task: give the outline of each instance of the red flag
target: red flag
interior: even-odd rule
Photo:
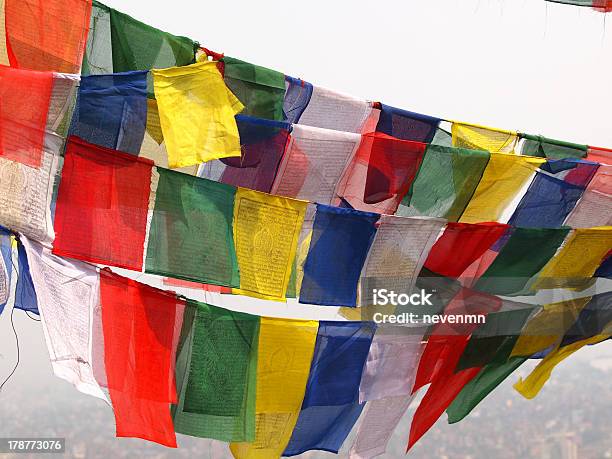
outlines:
[[[173,293],[159,290],[115,274],[107,269],[100,271],[100,292],[104,341],[104,359],[107,381],[116,421],[116,433],[118,437],[135,437],[153,441],[171,447],[176,447],[176,438],[169,405],[177,402],[175,383],[175,370],[176,350],[180,333],[185,303]]]

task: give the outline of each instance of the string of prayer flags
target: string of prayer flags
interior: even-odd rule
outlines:
[[[267,459],[271,457],[280,457],[289,442],[294,427],[297,421],[304,396],[318,331],[318,322],[267,318],[262,316],[260,324],[256,384],[255,440],[251,442],[239,442],[231,443],[230,448],[235,459]]]
[[[99,308],[100,289],[99,277],[95,268],[77,261],[69,261],[52,255],[49,250],[42,245],[23,237],[21,241],[25,247],[36,292],[45,339],[54,375],[73,384],[80,392],[107,400],[95,377],[95,364],[102,364],[101,358],[94,356],[92,351],[100,346],[93,341],[100,335],[95,333],[93,320],[94,310]]]
[[[407,140],[400,140],[382,133],[363,134],[359,146],[337,186],[336,193],[339,197],[345,200],[354,208],[358,210],[389,214],[394,214],[402,199],[408,192],[421,163],[425,152],[426,144]]]
[[[228,88],[240,101],[244,106],[243,114],[264,119],[284,121],[283,108],[285,93],[285,75],[279,72],[226,56],[222,60],[224,68],[224,80]]]
[[[507,209],[522,189],[534,176],[538,166],[546,161],[541,158],[534,158],[508,154],[491,154],[490,158],[480,181],[472,197],[459,221],[467,223],[476,223],[486,221],[497,221],[506,222],[510,215],[506,217]]]
[[[429,270],[441,275],[452,278],[457,278],[474,262],[482,256],[497,241],[502,237],[509,227],[508,225],[499,223],[487,223],[469,224],[448,222],[442,234],[432,247],[425,262],[425,267]]]
[[[238,188],[235,196],[233,233],[240,274],[240,289],[234,289],[234,293],[278,301],[284,301],[292,270],[299,237],[307,206],[306,202],[270,195],[247,189]]]
[[[612,166],[600,165],[591,181],[590,181],[580,199],[565,221],[565,225],[575,228],[584,228],[602,226],[612,226]]]
[[[71,73],[80,73],[80,69],[88,33],[92,6],[91,0],[4,0],[7,53],[12,67],[32,70]],[[18,94],[22,95],[28,93],[22,89]]]
[[[283,114],[286,121],[293,124],[298,124],[303,112],[308,105],[313,92],[313,85],[303,80],[285,75],[285,93],[283,105]]]
[[[10,295],[11,278],[13,269],[12,262],[12,237],[10,232],[4,228],[0,227],[0,315],[1,315],[8,300]]]
[[[426,143],[431,143],[441,120],[437,118],[392,107],[381,103],[379,121],[376,127],[376,132],[380,132],[399,139],[408,140]]]
[[[18,273],[15,292],[14,308],[18,309],[38,315],[40,314],[38,304],[38,300],[29,264],[27,252],[23,244],[20,239],[16,239],[17,243],[18,265]]]
[[[169,447],[176,447],[176,437],[168,404],[176,404],[175,369],[176,351],[181,329],[185,303],[174,295],[117,275],[104,268],[100,273],[100,298],[101,302],[104,344],[104,360],[108,387],[116,421],[116,436],[121,437],[136,437],[156,442]]]
[[[374,324],[366,322],[329,322],[321,321],[319,327],[309,376],[300,414],[287,447],[283,453],[284,456],[294,456],[309,450],[322,450],[337,453],[361,413],[364,404],[358,404],[359,388],[363,367],[366,360],[375,330]]]
[[[587,154],[588,147],[584,145],[561,141],[540,136],[532,135],[521,133],[519,135],[522,141],[521,154],[530,156],[541,157],[551,159],[584,158]]]
[[[355,153],[361,140],[361,136],[353,133],[343,132],[300,125],[293,125],[290,140],[278,170],[271,192],[273,194],[307,200],[322,204],[331,204],[337,198],[336,189],[338,183]]]
[[[241,153],[238,130],[234,118],[244,107],[225,85],[214,61],[209,61],[182,67],[176,67],[160,70],[153,70],[155,93],[158,105],[161,125],[168,154],[168,163],[170,168],[188,166],[215,159],[227,157],[239,157]]]
[[[368,252],[364,266],[361,273],[359,291],[359,305],[363,307],[372,304],[372,295],[374,291],[383,289],[400,293],[408,293],[412,291],[416,279],[431,248],[443,227],[445,222],[441,219],[407,218],[385,215],[381,215],[371,248]]]
[[[362,212],[349,209],[333,207],[317,204],[316,213],[309,251],[304,266],[304,275],[300,292],[299,302],[303,303],[333,306],[356,306],[357,286],[360,274],[376,232],[376,224],[380,218],[379,214]]]
[[[0,104],[2,108],[0,115],[0,158],[18,162],[34,168],[39,168],[41,164],[45,133],[53,86],[53,73],[32,71],[0,66]]]
[[[612,227],[600,227],[596,228],[583,228],[573,230],[559,251],[540,271],[531,288],[535,290],[557,288],[574,288],[581,289],[586,287],[589,280],[612,248]]]
[[[106,75],[94,75],[81,77],[78,96],[72,119],[70,134],[79,137],[88,142],[104,147],[137,155],[140,151],[144,136],[147,122],[147,71],[136,71]]]
[[[314,86],[309,102],[299,120],[299,124],[350,133],[361,133],[374,132],[379,118],[380,110],[374,110],[374,102],[359,99],[324,88],[318,86]]]
[[[492,128],[468,123],[452,122],[452,146],[455,147],[476,150],[483,150],[495,153],[513,153],[518,141],[518,136],[517,132]]]
[[[177,363],[177,390],[180,401],[173,408],[174,427],[177,432],[203,438],[211,438],[227,442],[253,441],[255,437],[255,419],[258,342],[260,320],[258,316],[230,311],[205,304],[189,301],[186,307]]]
[[[520,293],[532,277],[538,273],[553,257],[569,233],[569,228],[556,229],[522,228],[514,228],[509,239],[493,262],[477,282],[475,287],[479,290],[502,295],[510,295]]]
[[[155,197],[155,206],[150,225],[146,259],[146,272],[198,282],[229,287],[240,287],[240,282],[236,254],[233,237],[233,222],[235,187],[161,168],[156,168],[159,178]]]
[[[58,255],[140,271],[142,266],[151,184],[152,162],[132,155],[93,145],[75,137],[70,137],[67,142],[62,178],[58,193],[55,220],[56,237],[53,252]]]
[[[482,177],[489,160],[490,154],[484,151],[470,150],[428,144],[423,161],[412,187],[410,195],[405,198],[399,210],[397,215],[417,215],[441,217],[453,222],[459,220],[473,195]]]

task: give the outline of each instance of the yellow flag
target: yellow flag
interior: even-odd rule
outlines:
[[[318,322],[267,318],[263,317],[261,321],[259,340],[257,379],[256,420],[255,440],[251,442],[231,443],[230,448],[236,459],[266,459],[280,457],[288,444],[299,415],[304,396],[318,330]]]
[[[479,184],[476,189],[473,196],[459,221],[465,223],[473,223],[493,221],[498,221],[506,209],[528,181],[533,177],[538,166],[546,161],[546,159],[499,153],[492,153]]]
[[[299,236],[308,202],[271,195],[238,187],[235,197],[233,230],[240,275],[240,289],[234,289],[233,293],[280,301],[284,301],[293,266]]]
[[[532,399],[538,394],[551,375],[555,367],[565,359],[586,345],[595,344],[608,339],[610,335],[597,335],[588,339],[576,342],[560,348],[549,354],[538,364],[526,379],[521,379],[513,386],[517,391],[527,399]]]
[[[462,148],[481,150],[497,153],[513,153],[518,140],[518,136],[517,132],[504,130],[466,123],[452,122],[452,146]]]
[[[606,255],[612,248],[612,227],[581,228],[573,230],[559,251],[542,269],[532,285],[532,290],[559,288],[579,288],[584,286],[600,265]]]
[[[244,108],[240,102],[226,86],[215,62],[202,62],[186,66],[152,71],[154,79],[154,89],[158,107],[161,127],[168,154],[168,163],[170,168],[188,166],[215,159],[240,156],[241,151],[238,131],[234,116]]]

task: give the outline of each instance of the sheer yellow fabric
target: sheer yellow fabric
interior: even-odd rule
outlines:
[[[291,274],[299,236],[307,206],[307,202],[271,195],[238,187],[235,198],[233,231],[240,274],[240,289],[234,289],[233,293],[280,301],[284,301]]]
[[[546,356],[534,369],[526,379],[521,379],[513,386],[522,396],[528,399],[534,398],[540,391],[551,375],[555,367],[565,359],[586,345],[595,344],[608,339],[609,335],[597,335],[585,340],[576,342],[567,346],[560,348]]]
[[[594,274],[606,255],[612,248],[612,227],[598,227],[594,228],[574,229],[559,251],[544,267],[539,273],[532,286],[533,290],[557,288],[579,288],[585,286],[589,278]]]
[[[543,305],[542,310],[529,321],[519,337],[512,351],[511,357],[528,357],[536,353],[544,350],[554,345],[561,339],[577,318],[580,312],[592,297],[584,297],[562,302]]]
[[[459,221],[467,223],[474,223],[490,221],[498,221],[506,209],[528,181],[533,177],[538,166],[543,163],[545,159],[498,153],[492,153],[479,184],[476,189],[473,196]]]
[[[261,319],[259,346],[257,378],[256,421],[255,442],[231,443],[230,448],[236,459],[267,459],[281,456],[290,439],[300,411],[309,374],[318,328],[318,322],[265,318]]]
[[[452,146],[462,148],[481,150],[498,153],[513,153],[518,140],[517,132],[502,130],[468,123],[452,122]]]
[[[240,156],[241,151],[238,131],[234,116],[244,108],[240,102],[226,86],[215,62],[203,62],[181,67],[176,67],[160,70],[153,70],[155,96],[157,100],[161,127],[167,150],[169,167],[174,168],[188,166],[215,159]]]

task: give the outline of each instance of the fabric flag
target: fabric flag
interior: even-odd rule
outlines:
[[[116,421],[116,436],[121,437],[134,437],[149,440],[171,447],[176,447],[176,438],[169,407],[170,403],[177,403],[175,380],[176,349],[180,334],[185,303],[172,294],[114,274],[108,268],[100,272],[100,299],[102,307],[104,346],[104,358],[108,387]]]
[[[0,113],[0,158],[18,162],[36,168],[41,166],[45,133],[53,86],[53,73],[23,70],[0,66],[0,105],[2,109]]]
[[[497,223],[488,223],[470,224],[449,222],[446,226],[443,233],[433,246],[425,262],[427,269],[443,276],[457,278],[475,261],[481,257],[495,242],[499,240],[509,227],[505,224]]]
[[[158,103],[161,125],[168,153],[168,162],[170,168],[187,166],[223,157],[240,157],[239,135],[234,116],[242,110],[243,106],[225,85],[215,63],[211,61],[185,66],[152,71],[154,77],[155,95]]]
[[[612,279],[612,250],[604,260],[598,268],[593,277],[600,277],[605,278]]]
[[[576,342],[602,333],[605,328],[612,322],[612,292],[607,292],[593,296],[586,306],[581,311],[575,323],[568,329],[560,343],[560,347],[566,346]]]
[[[373,103],[321,87],[314,86],[309,102],[299,120],[298,124],[327,129],[355,133],[365,133],[374,131],[381,111],[373,109]]]
[[[5,0],[6,45],[11,67],[42,71],[51,71],[67,73],[80,73],[80,69],[88,33],[92,6],[90,0]]]
[[[298,302],[331,306],[356,306],[357,286],[360,274],[375,236],[377,223],[381,215],[317,204],[315,221],[309,251],[304,266],[304,274]]]
[[[61,183],[59,188],[55,218],[56,237],[53,252],[57,255],[139,271],[142,266],[151,184],[152,162],[124,153],[93,145],[75,137],[69,137],[67,144]]]
[[[544,157],[550,159],[582,158],[586,156],[588,147],[585,145],[576,144],[547,138],[542,136],[538,136],[520,133],[519,135],[522,140],[521,154],[536,157]]]
[[[137,71],[107,75],[82,76],[80,84],[78,97],[73,116],[70,134],[97,145],[137,155],[141,148],[145,132],[147,117],[147,71]]]
[[[298,124],[302,114],[309,103],[313,92],[313,85],[303,80],[289,76],[285,76],[285,92],[283,106],[284,121],[294,124]]]
[[[4,65],[9,66],[10,64],[6,47],[6,38],[5,15],[5,0],[0,0],[0,65]]]
[[[151,220],[145,266],[145,271],[150,273],[210,284],[232,287],[239,287],[240,283],[237,261],[233,238],[233,219],[235,188],[227,185],[165,169],[157,169],[159,180],[155,196],[155,206]]]
[[[429,252],[445,223],[442,219],[407,218],[388,215],[382,215],[371,247],[369,251],[360,277],[359,300],[359,305],[363,307],[372,304],[372,297],[374,289],[391,291],[408,294],[412,291],[417,277]]]
[[[493,262],[477,282],[475,287],[479,290],[502,295],[510,295],[520,293],[531,278],[543,268],[555,254],[569,233],[569,228],[556,229],[517,228],[512,231],[509,239]]]
[[[17,240],[18,268],[18,275],[16,285],[14,307],[16,309],[20,309],[24,311],[39,315],[38,300],[31,272],[26,249],[22,242],[18,238]],[[12,267],[10,264],[9,269]]]
[[[271,192],[273,194],[302,199],[323,204],[331,204],[337,198],[336,189],[339,181],[354,156],[361,139],[360,135],[346,132],[342,132],[299,125],[294,125],[292,131],[290,140],[278,170]]]
[[[189,301],[186,307],[176,369],[179,401],[173,408],[174,429],[180,433],[205,438],[212,438],[226,442],[237,441],[253,441],[255,437],[255,414],[258,336],[260,320],[258,316],[230,311],[205,304]]]
[[[465,418],[479,403],[519,367],[528,359],[521,357],[514,357],[502,363],[491,363],[481,369],[475,377],[465,385],[447,409],[448,421],[451,424],[458,422]]]
[[[462,215],[482,177],[488,162],[490,154],[488,152],[432,145],[428,145],[423,161],[412,187],[409,196],[405,197],[398,213],[400,215],[421,215],[445,218],[450,221],[457,221]]]
[[[601,165],[588,185],[581,198],[566,220],[565,225],[575,228],[586,228],[600,226],[612,226],[612,166],[607,166]]]
[[[256,390],[255,440],[251,442],[231,443],[230,448],[236,459],[268,459],[272,457],[280,457],[288,443],[299,414],[305,391],[317,336],[318,322],[268,318],[262,317],[260,326],[257,367]]]
[[[494,153],[513,153],[518,141],[518,137],[516,132],[487,127],[473,124],[454,122],[452,124],[452,146],[454,147],[488,151]]]
[[[381,109],[376,131],[400,139],[427,143],[431,143],[441,120],[437,118],[396,108],[381,103]]]
[[[271,120],[283,121],[283,106],[285,94],[285,75],[279,72],[226,56],[222,60],[224,67],[224,80],[228,88],[244,105],[244,115]]]
[[[46,344],[49,352],[53,373],[58,377],[71,383],[81,392],[106,400],[105,396],[94,376],[94,372],[101,370],[93,365],[103,362],[95,359],[92,350],[100,346],[93,341],[101,335],[94,332],[94,310],[99,309],[100,287],[99,277],[95,268],[77,261],[72,262],[52,255],[42,244],[21,237],[26,250],[34,286],[39,300],[40,313]]]
[[[234,290],[235,293],[278,301],[285,301],[285,293],[288,286],[297,247],[298,239],[306,211],[306,202],[279,197],[241,188],[238,188],[235,196],[233,233],[240,274],[240,289]]]
[[[608,166],[612,165],[612,149],[609,149],[589,146],[587,153],[586,160],[604,165],[608,165]]]
[[[467,223],[476,223],[486,221],[498,221],[505,222],[510,215],[506,216],[507,210],[517,196],[521,194],[523,188],[533,177],[538,166],[546,161],[541,158],[534,158],[508,154],[492,154],[480,182],[459,221]]]
[[[425,150],[427,144],[405,140],[400,140],[381,133],[363,134],[358,148],[337,186],[336,192],[338,197],[344,199],[354,208],[358,210],[389,214],[394,214],[403,197],[407,194],[421,164]],[[339,198],[333,203],[339,205]]]
[[[310,450],[321,450],[337,453],[360,414],[363,406],[358,403],[360,381],[364,364],[374,335],[375,327],[373,323],[363,322],[320,322],[309,376],[301,411],[289,443],[283,453],[284,456],[294,456]]]
[[[0,313],[1,315],[8,300],[10,295],[12,271],[13,271],[12,252],[12,237],[10,232],[4,228],[0,227]]]
[[[612,227],[601,227],[597,228],[574,229],[557,254],[541,269],[531,288],[535,290],[557,288],[584,288],[587,283],[612,248]]]
[[[544,164],[542,168],[554,173],[558,167],[562,170],[552,175],[545,170],[537,173],[509,221],[510,225],[523,227],[556,228],[561,226],[582,195],[586,186],[597,171],[598,165],[587,163],[569,163],[573,168],[568,171],[563,165],[559,166],[556,161]]]
[[[240,140],[242,154],[240,158],[225,158],[204,163],[200,165],[198,176],[225,183],[267,193],[270,193],[278,168],[290,138],[291,127],[289,123],[260,119],[237,114],[236,119]]]

